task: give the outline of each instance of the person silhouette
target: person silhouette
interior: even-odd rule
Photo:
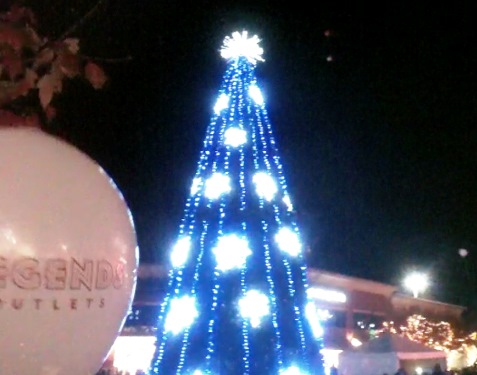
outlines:
[[[401,369],[400,367],[394,375],[408,375],[408,374],[405,369],[401,367]]]
[[[436,363],[433,369],[432,375],[444,375],[444,373],[440,365],[441,364]]]

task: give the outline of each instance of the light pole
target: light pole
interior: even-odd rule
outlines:
[[[429,284],[427,275],[422,273],[416,272],[414,272],[410,274],[404,279],[404,286],[411,291],[414,297],[414,298],[418,298],[419,294],[426,290]]]
[[[458,249],[458,253],[462,260],[463,264],[465,278],[465,282],[468,284],[466,288],[462,288],[462,303],[465,303],[469,307],[474,304],[475,297],[476,291],[475,287],[476,283],[475,274],[475,269],[472,265],[472,259],[469,260],[469,256],[471,256],[471,254],[468,250],[464,248]]]

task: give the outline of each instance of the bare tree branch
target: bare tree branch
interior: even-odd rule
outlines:
[[[99,10],[101,6],[107,2],[107,0],[99,0],[86,14],[69,28],[56,40],[63,40],[79,28],[90,18]]]
[[[132,61],[133,57],[129,55],[127,56],[115,58],[110,58],[98,57],[90,56],[82,54],[77,55],[83,59],[96,62],[105,63],[118,63]]]

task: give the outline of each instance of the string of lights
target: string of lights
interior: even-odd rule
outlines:
[[[160,310],[156,348],[150,371],[154,374],[230,375],[239,374],[261,375],[265,374],[298,375],[324,374],[320,354],[322,330],[316,308],[307,293],[306,269],[300,237],[271,125],[265,107],[265,101],[255,75],[256,63],[264,60],[257,36],[250,37],[245,31],[225,38],[221,54],[227,61],[227,66],[212,114],[179,230],[178,239],[170,254],[171,271],[166,295]]]

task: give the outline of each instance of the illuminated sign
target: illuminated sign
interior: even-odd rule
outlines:
[[[338,303],[346,303],[347,299],[346,294],[342,292],[323,288],[314,287],[307,290],[308,297],[324,301]]]

